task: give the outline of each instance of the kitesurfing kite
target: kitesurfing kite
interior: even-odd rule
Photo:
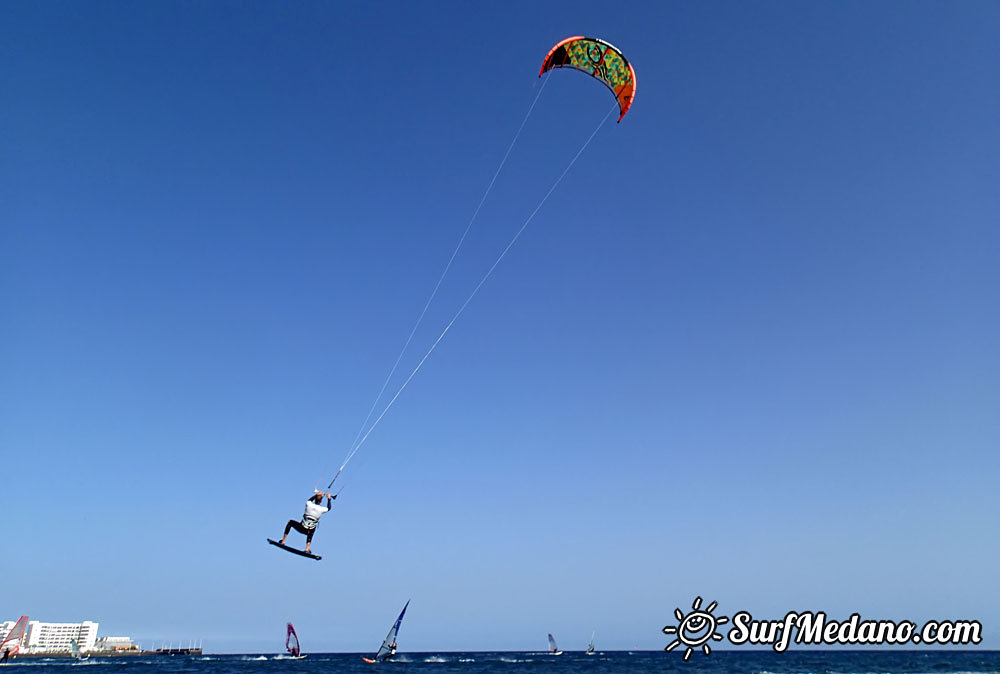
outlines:
[[[636,78],[634,69],[619,49],[602,39],[577,36],[561,40],[548,53],[539,72],[539,77],[553,68],[569,67],[586,73],[601,81],[611,90],[618,102],[620,112],[619,123],[634,102],[636,86]]]

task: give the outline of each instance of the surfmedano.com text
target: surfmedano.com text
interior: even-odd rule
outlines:
[[[981,643],[981,623],[977,621],[928,621],[918,628],[916,623],[905,620],[898,622],[886,620],[861,620],[859,613],[853,613],[847,621],[829,620],[824,612],[790,612],[780,621],[755,621],[749,612],[741,611],[732,616],[733,627],[727,635],[729,641],[735,645],[750,644],[771,646],[775,652],[784,652],[790,644],[841,645],[946,644],[967,645]]]

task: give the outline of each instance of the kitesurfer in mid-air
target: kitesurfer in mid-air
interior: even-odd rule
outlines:
[[[293,527],[298,532],[306,535],[305,553],[309,553],[312,539],[321,516],[330,510],[332,506],[332,501],[337,497],[329,493],[317,492],[306,501],[304,514],[301,521],[289,520],[285,528],[283,537],[280,542],[283,546],[290,531]],[[327,498],[326,506],[321,505],[324,494]]]

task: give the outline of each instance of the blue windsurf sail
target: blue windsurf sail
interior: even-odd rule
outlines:
[[[400,627],[402,621],[409,603],[408,599],[402,610],[395,622],[389,631],[383,643],[373,659],[377,662],[383,661],[396,654],[396,640]]]

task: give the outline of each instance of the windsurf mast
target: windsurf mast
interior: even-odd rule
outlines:
[[[383,643],[374,657],[374,661],[383,661],[395,654],[396,646],[396,640],[401,623],[409,603],[408,600],[387,635]]]
[[[293,624],[289,622],[287,623],[286,644],[286,651],[294,657],[298,657],[300,654],[300,644],[295,630]]]
[[[19,618],[13,627],[4,637],[0,644],[0,655],[8,651],[10,656],[17,654],[22,643],[29,620],[29,616],[25,615]]]

